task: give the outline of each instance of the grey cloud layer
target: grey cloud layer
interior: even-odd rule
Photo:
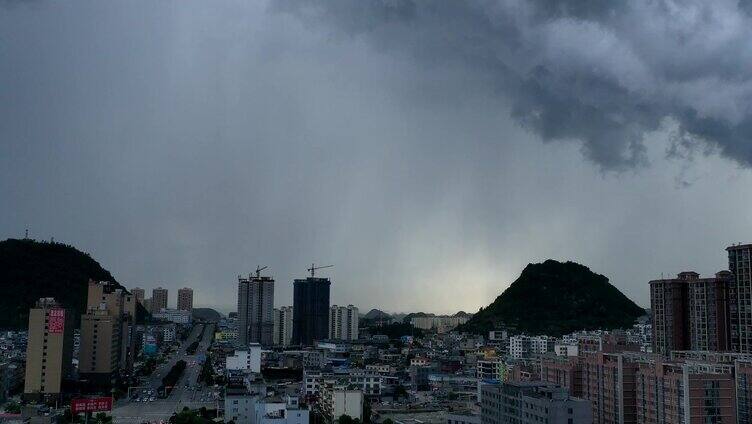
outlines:
[[[752,56],[752,18],[743,11],[750,9],[748,1],[658,1],[638,0],[626,2],[489,0],[472,2],[413,0],[286,0],[275,3],[277,10],[293,13],[310,22],[323,22],[344,33],[364,37],[377,49],[416,57],[429,68],[446,64],[462,64],[469,72],[494,76],[495,89],[512,99],[512,117],[546,141],[580,140],[585,155],[606,169],[625,169],[646,161],[645,134],[659,129],[667,119],[674,125],[673,139],[680,148],[711,148],[747,167],[752,163],[752,86],[751,82]]]

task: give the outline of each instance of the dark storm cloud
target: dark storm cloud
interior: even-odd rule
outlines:
[[[309,22],[323,22],[344,33],[366,38],[376,49],[406,54],[429,66],[460,63],[472,74],[491,74],[495,80],[495,90],[511,98],[513,118],[546,141],[579,140],[586,156],[608,170],[633,167],[645,162],[645,135],[658,129],[667,118],[676,124],[675,135],[686,143],[705,143],[746,167],[752,164],[752,84],[752,51],[748,40],[752,35],[752,18],[739,11],[750,9],[747,1],[625,1],[607,2],[592,0],[550,1],[491,0],[470,2],[413,0],[286,0],[275,3],[277,10],[293,13]]]

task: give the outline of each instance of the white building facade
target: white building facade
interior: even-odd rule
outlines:
[[[359,313],[358,308],[352,305],[342,306],[334,305],[330,307],[329,316],[329,339],[338,340],[358,340]]]
[[[248,346],[247,350],[238,350],[232,355],[226,357],[226,370],[230,371],[233,370],[245,370],[257,373],[261,373],[261,357],[262,349],[260,345],[256,344],[252,344]]]

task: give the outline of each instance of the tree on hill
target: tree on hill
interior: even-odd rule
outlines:
[[[543,263],[529,264],[515,281],[489,306],[481,309],[465,324],[457,330],[486,335],[488,331],[499,328],[507,328],[516,332],[534,335],[541,334],[556,336],[580,330],[627,328],[646,312],[609,283],[605,276],[594,273],[585,266],[572,262],[563,263],[553,260],[548,260]]]
[[[0,329],[24,329],[28,324],[28,311],[40,297],[53,297],[72,311],[77,325],[81,314],[85,312],[89,279],[100,281],[109,281],[119,285],[113,276],[89,255],[63,243],[39,242],[28,239],[10,239],[0,242],[0,289],[4,295],[0,297]],[[137,320],[141,321],[148,315],[142,306],[138,304]]]

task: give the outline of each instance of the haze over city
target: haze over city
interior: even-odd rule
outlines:
[[[541,9],[544,2],[443,3],[432,8],[423,2],[372,2],[360,9],[352,1],[208,2],[69,2],[0,0],[0,237],[22,238],[27,227],[32,238],[65,242],[91,254],[126,287],[194,288],[198,305],[230,311],[236,307],[237,277],[263,265],[276,280],[276,304],[290,304],[293,278],[303,278],[310,263],[331,264],[332,304],[353,303],[366,313],[372,306],[391,311],[475,312],[502,292],[529,263],[551,259],[577,261],[600,273],[640,306],[650,306],[647,281],[691,269],[706,277],[727,266],[725,246],[750,240],[752,187],[749,110],[752,19],[736,1],[692,2],[680,12],[644,0],[561,12]],[[567,122],[567,109],[582,118]]]

